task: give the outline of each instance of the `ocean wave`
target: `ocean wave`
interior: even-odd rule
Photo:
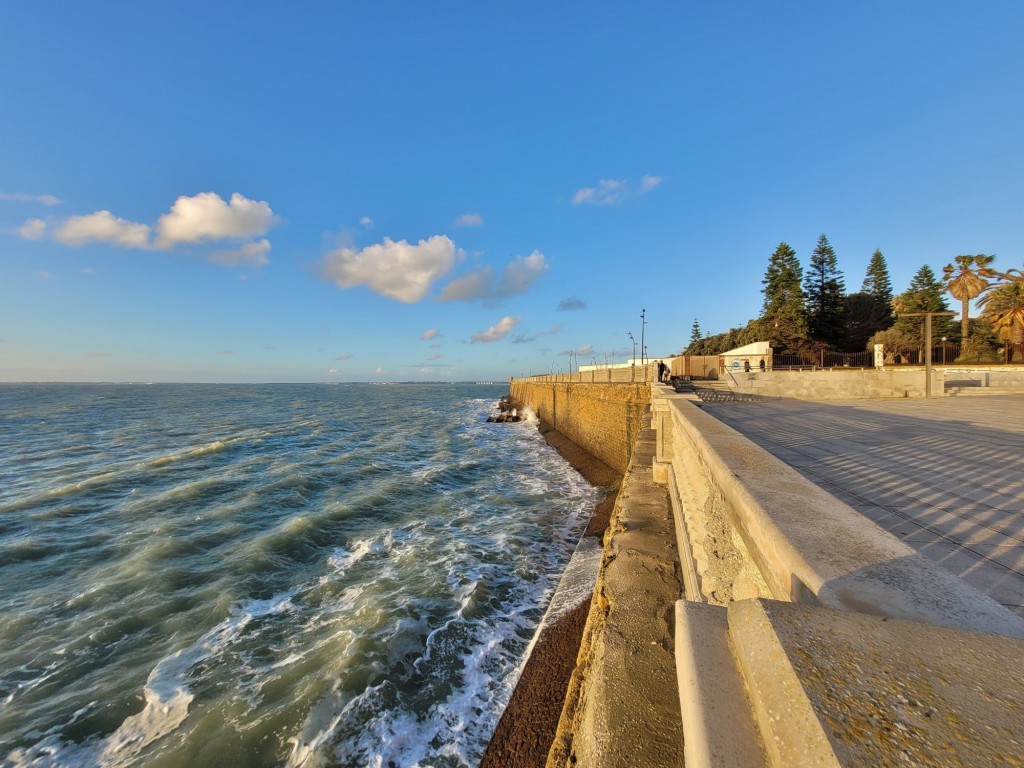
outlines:
[[[229,389],[181,388],[189,420],[171,419],[173,430],[140,432],[134,424],[159,424],[168,408],[151,407],[145,420],[125,418],[109,459],[91,481],[81,463],[63,477],[93,483],[80,489],[65,479],[66,499],[37,500],[29,514],[9,516],[4,535],[42,542],[75,533],[74,561],[52,552],[18,566],[47,589],[25,582],[0,588],[0,608],[13,607],[0,663],[33,683],[32,701],[10,700],[0,758],[13,765],[142,765],[154,758],[202,767],[219,764],[468,765],[477,763],[595,495],[528,424],[486,425],[493,399],[446,388],[252,388]],[[36,629],[21,605],[50,606],[46,627]],[[144,392],[170,397],[180,390],[161,386]],[[192,438],[193,448],[167,449]]]
[[[293,592],[286,592],[266,600],[250,600],[239,604],[227,618],[190,645],[160,660],[150,673],[143,689],[144,706],[141,712],[127,717],[109,737],[79,744],[61,741],[55,732],[27,749],[15,750],[6,758],[13,767],[99,766],[113,768],[130,765],[147,747],[178,729],[187,718],[194,695],[189,687],[190,674],[199,664],[224,654],[241,637],[254,619],[291,610]]]

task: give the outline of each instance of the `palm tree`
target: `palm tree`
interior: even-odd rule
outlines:
[[[988,266],[996,257],[982,254],[976,255],[960,255],[954,258],[959,270],[952,263],[944,266],[942,282],[948,292],[956,299],[962,302],[961,335],[964,342],[968,341],[969,331],[969,302],[983,293],[990,285],[985,277],[993,277],[997,274]]]
[[[999,278],[1006,281],[992,286],[978,302],[984,313],[991,321],[994,329],[1007,344],[1007,362],[1013,359],[1013,350],[1024,347],[1024,271],[1012,269],[1005,272],[995,273]]]

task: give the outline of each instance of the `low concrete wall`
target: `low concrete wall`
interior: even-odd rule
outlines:
[[[914,398],[926,396],[925,372],[922,367],[893,369],[810,370],[725,373],[723,379],[733,390],[746,394],[768,397],[783,397],[806,400],[815,400],[877,398]],[[944,378],[942,369],[932,369],[932,391],[935,396],[943,394]]]
[[[555,381],[548,377],[535,377],[528,379],[513,379],[510,383],[510,394],[516,401],[533,410],[539,418],[619,472],[624,473],[628,466],[635,442],[641,426],[642,416],[650,400],[651,387],[650,383],[588,383],[576,381]]]
[[[1024,367],[993,367],[987,368],[974,367],[952,368],[944,368],[944,380],[947,388],[961,388],[1024,389]]]

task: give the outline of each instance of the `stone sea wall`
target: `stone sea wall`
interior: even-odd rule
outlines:
[[[696,398],[658,384],[625,385],[512,380],[511,395],[580,445],[625,474],[603,541],[601,559],[580,647],[546,768],[712,765],[734,768],[767,766],[942,765],[1018,765],[1024,673],[1016,662],[1024,648],[1024,621],[928,560],[703,410]]]
[[[641,424],[651,396],[651,383],[594,383],[545,381],[514,379],[510,382],[510,394],[514,400],[533,410],[540,419],[621,473],[626,471]]]

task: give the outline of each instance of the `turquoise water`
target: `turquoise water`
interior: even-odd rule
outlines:
[[[39,385],[0,385],[0,759],[3,765],[76,766],[451,766],[476,765],[508,697],[537,623],[598,493],[545,444],[533,424],[496,425],[485,422],[506,387],[493,385]]]

